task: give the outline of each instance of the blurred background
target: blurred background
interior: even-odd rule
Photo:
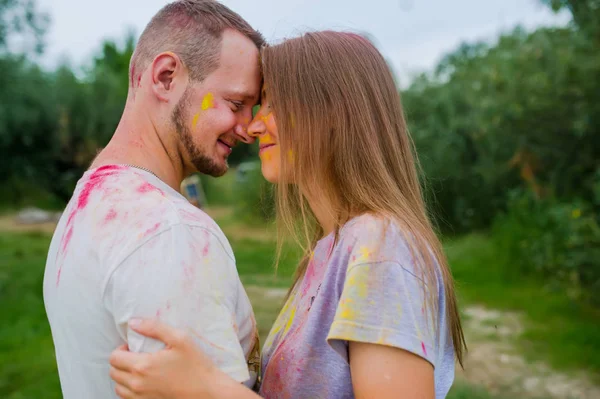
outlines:
[[[410,127],[425,174],[424,182],[430,209],[442,236],[456,281],[470,353],[464,371],[459,371],[450,398],[600,398],[600,0],[478,0],[262,1],[223,0],[274,43],[310,29],[348,29],[369,34],[394,70]],[[0,398],[61,398],[52,342],[42,299],[42,281],[46,255],[54,226],[76,183],[99,149],[108,142],[121,116],[128,88],[128,64],[139,33],[165,0],[106,0],[95,2],[68,0],[0,0],[0,377]],[[241,277],[252,299],[263,340],[277,314],[299,254],[297,246],[287,244],[279,271],[274,270],[275,235],[273,225],[272,188],[261,179],[256,146],[238,146],[230,158],[231,171],[219,180],[198,175],[183,192],[216,219],[232,243]]]

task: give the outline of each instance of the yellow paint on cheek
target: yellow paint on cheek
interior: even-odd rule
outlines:
[[[260,120],[264,121],[262,122],[266,124],[267,124],[268,121],[272,114],[272,112],[269,112],[268,114],[260,116]]]
[[[214,107],[214,97],[212,93],[208,92],[203,98],[201,106],[202,110],[206,110]]]
[[[199,114],[197,113],[196,113],[193,118],[192,122],[192,126],[195,127],[197,124],[199,118]]]
[[[264,152],[263,151],[260,155],[261,158],[266,161],[270,161],[272,160],[272,156],[269,150]]]

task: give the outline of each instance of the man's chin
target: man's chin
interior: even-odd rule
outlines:
[[[214,177],[220,177],[224,175],[228,171],[229,167],[226,161],[221,164],[213,163],[207,164],[206,162],[202,162],[194,163],[198,172],[207,175]]]

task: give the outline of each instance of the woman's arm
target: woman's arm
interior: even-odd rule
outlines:
[[[433,399],[435,395],[433,366],[423,358],[401,349],[383,345],[355,342],[349,342],[349,358],[354,394],[357,399],[368,398],[384,399],[389,398],[416,399]]]
[[[136,320],[131,323],[130,327],[142,335],[162,341],[166,344],[166,349],[153,353],[137,353],[129,352],[126,347],[119,348],[112,353],[110,359],[110,376],[116,383],[116,392],[122,399],[183,399],[224,398],[255,399],[259,396],[218,369],[212,362],[197,346],[187,334],[154,320]]]

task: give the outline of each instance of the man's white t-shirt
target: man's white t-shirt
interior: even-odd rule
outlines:
[[[259,362],[257,329],[250,302],[240,282],[231,247],[221,230],[209,216],[189,203],[182,195],[151,174],[129,166],[110,165],[86,172],[79,182],[54,234],[49,251],[44,278],[44,300],[54,342],[62,390],[64,398],[116,398],[114,383],[109,376],[109,355],[120,345],[127,343],[132,352],[154,352],[164,347],[162,343],[139,335],[128,328],[128,321],[134,317],[157,318],[173,326],[187,330],[218,367],[233,378],[251,387],[255,383]]]

